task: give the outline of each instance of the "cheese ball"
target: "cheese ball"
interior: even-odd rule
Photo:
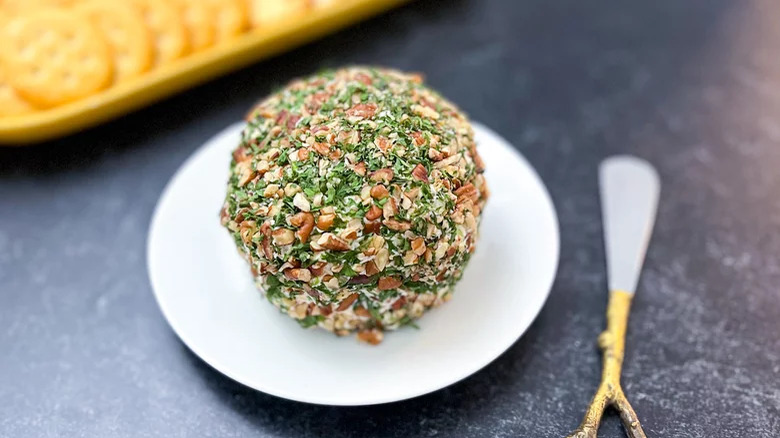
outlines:
[[[466,116],[454,105],[423,84],[421,76],[382,68],[350,67],[296,80],[256,105],[247,116],[247,123],[233,157],[221,222],[228,229],[264,295],[275,306],[305,327],[317,326],[341,335],[356,331],[360,340],[376,344],[383,338],[383,330],[410,325],[428,309],[448,301],[476,245],[481,214],[488,196],[483,163],[477,152],[473,130]]]

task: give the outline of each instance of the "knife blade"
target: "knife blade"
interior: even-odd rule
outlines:
[[[609,291],[621,290],[630,293],[635,293],[643,263],[654,225],[660,190],[660,181],[656,170],[644,160],[629,156],[616,156],[605,159],[599,167],[599,178]]]

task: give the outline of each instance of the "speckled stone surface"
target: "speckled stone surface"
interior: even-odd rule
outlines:
[[[656,229],[630,323],[624,385],[650,437],[749,438],[780,436],[780,48],[779,3],[773,0],[663,0],[644,2],[559,0],[422,0],[321,41],[225,77],[85,133],[37,147],[0,152],[0,437],[561,437],[576,426],[597,383],[600,364],[594,341],[603,325],[606,296],[596,178],[596,163],[611,153],[633,153],[656,163],[664,184]],[[242,116],[253,101],[294,76],[348,63],[378,63],[426,73],[428,81],[477,119],[497,129],[526,155],[549,187],[561,217],[562,253],[559,274],[548,303],[528,333],[493,364],[461,383],[415,400],[366,408],[319,407],[285,401],[250,390],[218,374],[190,353],[170,330],[154,302],[145,267],[145,239],[153,207],[166,182],[183,160],[209,136]],[[613,414],[602,427],[601,437],[624,437]]]

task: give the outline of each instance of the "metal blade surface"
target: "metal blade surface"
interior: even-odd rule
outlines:
[[[607,264],[609,290],[621,290],[631,293],[635,292],[655,220],[660,189],[660,179],[653,166],[641,159],[629,156],[616,156],[605,159],[599,167],[599,180]]]

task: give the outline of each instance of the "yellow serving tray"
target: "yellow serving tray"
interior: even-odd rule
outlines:
[[[217,76],[310,41],[368,17],[401,4],[409,0],[334,0],[328,4],[284,19],[272,25],[252,30],[234,39],[152,70],[124,83],[118,84],[89,97],[57,107],[19,116],[0,118],[0,145],[24,145],[66,135],[110,119],[131,111]]]

